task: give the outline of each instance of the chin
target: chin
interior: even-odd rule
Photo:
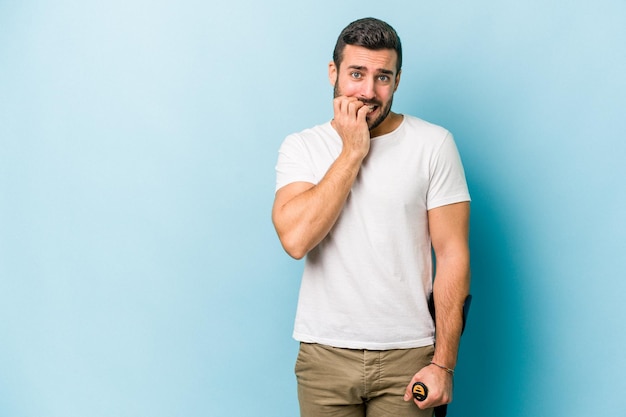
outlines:
[[[374,119],[371,123],[368,119],[368,127],[370,132],[380,126],[385,119],[386,118],[381,118],[383,119]]]

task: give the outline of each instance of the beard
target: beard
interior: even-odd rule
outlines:
[[[365,117],[368,125],[368,129],[371,131],[377,127],[386,119],[390,112],[392,106],[393,100],[393,95],[388,102],[383,104],[383,103],[377,100],[373,100],[359,99],[358,100],[369,106],[376,106],[380,111],[379,116],[373,119],[369,115]],[[334,98],[343,95],[338,86],[336,81],[333,91]]]

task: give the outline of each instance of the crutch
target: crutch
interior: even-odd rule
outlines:
[[[413,395],[416,400],[421,401],[425,400],[428,395],[428,388],[423,382],[415,382],[412,388]],[[464,331],[472,298],[471,294],[466,297],[463,305],[462,324],[462,334]],[[447,413],[447,403],[439,406],[435,407],[434,413],[434,417],[446,417]],[[436,323],[435,309],[434,298],[431,292],[428,302],[429,310],[434,322]]]

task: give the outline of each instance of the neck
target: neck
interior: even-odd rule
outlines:
[[[403,119],[403,116],[399,114],[393,112],[389,112],[389,113],[383,122],[377,127],[370,131],[370,137],[372,138],[384,135],[389,133],[395,130],[399,126]]]

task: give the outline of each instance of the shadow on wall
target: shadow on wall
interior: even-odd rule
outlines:
[[[474,416],[525,416],[525,404],[529,404],[526,391],[532,384],[529,371],[534,357],[539,335],[528,323],[533,301],[524,278],[529,272],[523,260],[519,237],[526,233],[522,214],[517,208],[506,175],[498,166],[497,153],[489,153],[490,145],[502,141],[489,121],[480,122],[480,113],[486,109],[464,105],[458,101],[459,91],[424,91],[420,98],[420,102],[409,107],[410,112],[431,122],[440,124],[452,131],[462,156],[472,199],[470,240],[472,269],[472,288],[473,300],[465,333],[462,339],[455,382],[455,398],[448,411],[451,417]]]
[[[519,270],[518,256],[512,241],[516,233],[509,225],[516,221],[499,194],[489,182],[489,177],[476,176],[476,172],[468,177],[472,194],[471,244],[473,302],[465,334],[462,341],[458,369],[455,380],[455,399],[450,408],[450,416],[514,416],[517,411],[521,417],[526,399],[523,387],[531,383],[528,373],[534,336],[525,319],[527,309],[532,308],[524,300],[526,291],[521,279],[523,272]],[[478,167],[466,163],[470,170]]]

